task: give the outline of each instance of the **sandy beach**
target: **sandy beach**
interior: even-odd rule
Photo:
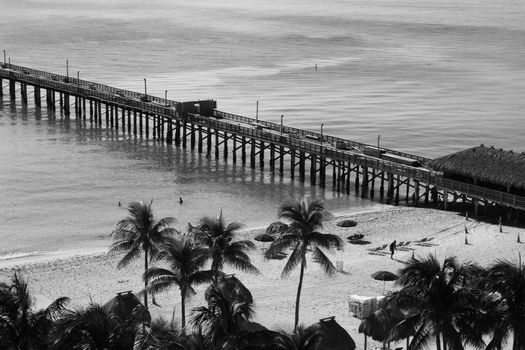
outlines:
[[[503,226],[500,233],[498,225],[469,219],[455,213],[423,208],[387,207],[377,211],[335,217],[324,225],[323,232],[337,234],[345,240],[348,235],[359,233],[364,235],[369,244],[361,245],[346,244],[343,250],[329,255],[334,263],[338,260],[344,262],[344,271],[332,277],[324,275],[314,262],[309,263],[305,277],[301,300],[301,322],[308,325],[322,318],[332,316],[351,334],[360,349],[363,344],[363,335],[357,332],[360,320],[349,314],[348,297],[352,294],[375,296],[382,294],[383,282],[374,280],[370,276],[374,271],[385,270],[396,272],[413,256],[425,256],[432,252],[441,258],[455,254],[461,261],[474,261],[486,266],[497,259],[518,260],[518,252],[525,253],[524,245],[517,242],[518,234],[525,240],[525,229]],[[31,290],[37,299],[45,301],[68,295],[74,304],[85,304],[91,301],[104,303],[117,292],[130,290],[139,291],[142,286],[141,274],[143,270],[142,261],[137,261],[127,268],[116,270],[118,256],[99,255],[95,256],[81,256],[44,262],[32,263],[0,269],[1,280],[6,280],[16,269],[29,280]],[[262,254],[269,244],[256,242],[257,250],[252,253],[252,260],[262,273],[258,276],[227,269],[227,273],[234,273],[252,292],[255,302],[255,320],[270,328],[292,329],[294,307],[298,276],[298,270],[286,279],[281,279],[281,272],[286,260],[266,260]],[[175,307],[175,317],[179,319],[180,301],[178,288],[156,297],[161,307],[152,306],[152,312],[170,319]],[[412,241],[406,250],[398,250],[391,261],[390,255],[371,255],[368,250],[394,241]],[[199,286],[197,295],[188,302],[187,310],[204,303],[202,292],[206,286]],[[337,227],[336,222],[349,217],[359,222],[356,227],[348,228]],[[417,245],[413,242],[426,237],[431,239],[426,246]],[[252,238],[264,229],[243,233],[248,238]],[[392,282],[386,282],[387,292],[396,288]],[[468,229],[468,244],[465,244],[465,224]]]

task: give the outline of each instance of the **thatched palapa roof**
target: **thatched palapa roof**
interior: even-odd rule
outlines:
[[[345,329],[340,326],[335,320],[335,317],[327,317],[310,326],[305,331],[308,333],[321,335],[311,340],[312,349],[319,350],[355,350],[356,346],[355,342]]]
[[[104,306],[111,313],[122,320],[129,320],[134,319],[140,322],[149,323],[151,322],[151,317],[149,312],[139,300],[131,291],[126,291],[128,292],[117,293],[117,296],[109,300]]]
[[[490,183],[502,186],[510,185],[515,188],[525,189],[525,153],[518,153],[481,145],[482,146],[472,148],[432,160],[428,165],[433,169],[446,173],[476,179],[481,182]]]

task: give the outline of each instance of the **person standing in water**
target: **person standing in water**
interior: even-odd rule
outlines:
[[[183,200],[182,197],[179,197],[179,203],[182,204],[183,204]]]

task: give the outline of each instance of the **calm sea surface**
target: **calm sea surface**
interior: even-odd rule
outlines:
[[[144,77],[148,82],[148,92],[163,97],[165,89],[172,100],[216,98],[220,110],[250,116],[255,115],[255,102],[259,100],[259,117],[277,123],[282,113],[286,125],[315,130],[323,123],[325,133],[374,144],[379,133],[384,146],[434,157],[482,144],[525,152],[525,6],[522,0],[411,1],[347,0],[308,1],[272,0],[218,1],[59,0],[0,0],[0,49],[5,49],[13,63],[65,74],[65,60],[69,59],[71,75],[79,71],[82,78],[142,92]],[[180,230],[203,215],[217,215],[221,209],[228,220],[240,221],[251,227],[263,225],[275,219],[277,204],[290,196],[310,194],[323,199],[333,211],[369,209],[380,204],[303,185],[269,174],[159,143],[116,135],[110,130],[94,128],[59,117],[54,120],[31,104],[26,109],[4,97],[0,104],[0,259],[34,255],[100,251],[107,246],[113,225],[127,213],[116,203],[152,199],[157,216],[176,216]],[[178,202],[179,197],[185,198],[182,207]]]

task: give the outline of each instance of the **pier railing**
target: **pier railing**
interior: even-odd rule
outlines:
[[[148,102],[144,101],[146,96],[140,93],[83,80],[12,64],[7,67],[0,69],[0,78],[15,78],[19,81],[32,84],[86,98],[96,99],[115,104],[127,108],[133,108],[147,113],[160,115],[171,118],[230,132],[283,146],[293,147],[298,150],[339,161],[356,164],[435,185],[439,188],[460,192],[471,197],[494,202],[518,208],[525,209],[525,198],[511,194],[444,178],[434,171],[424,170],[377,158],[355,153],[350,150],[341,150],[332,146],[338,142],[344,142],[347,146],[356,148],[375,147],[371,145],[315,132],[286,126],[282,127],[278,124],[215,110],[214,115],[217,119],[188,113],[178,114],[176,107],[180,102],[147,95]],[[427,163],[430,159],[390,149],[384,149],[389,153],[417,160],[423,164]],[[309,138],[317,141],[304,141]],[[322,141],[323,145],[319,144],[322,135]]]
[[[364,155],[336,149],[331,144],[322,145],[305,141],[296,137],[308,134],[315,135],[315,133],[306,132],[302,130],[283,126],[283,135],[255,128],[242,126],[204,117],[190,115],[191,122],[226,131],[234,132],[238,134],[273,143],[292,147],[298,150],[339,161],[351,163],[383,171],[435,185],[440,189],[461,192],[468,196],[525,209],[525,197],[523,197],[466,183],[444,178],[437,172],[408,167],[401,164]],[[254,119],[230,114],[228,119],[248,123]],[[225,112],[219,112],[221,117],[226,118]],[[259,121],[259,124],[268,125],[263,122]],[[356,147],[363,144],[355,143]],[[347,140],[336,138],[347,142]]]
[[[327,142],[333,144],[337,142],[341,142],[351,147],[366,148],[364,147],[376,148],[377,146],[341,138],[324,134],[322,135],[316,132],[296,128],[283,125],[283,133],[295,135],[299,135],[304,137],[309,136],[321,140],[321,136],[323,138],[323,142]],[[246,123],[251,123],[255,125],[259,125],[277,131],[281,129],[280,124],[273,123],[268,121],[258,120],[252,118],[215,110],[214,113],[216,117],[239,121]],[[383,148],[387,152],[407,158],[413,159],[423,163],[430,161],[431,159],[411,154],[391,149]]]
[[[172,108],[181,102],[163,99],[152,95],[147,95],[124,89],[120,89],[106,85],[53,73],[13,64],[8,64],[6,69],[0,69],[0,75],[7,77],[11,76],[29,82],[37,83],[43,86],[69,92],[74,95],[80,93],[86,96],[106,100],[114,103],[137,108],[154,113],[161,114],[175,118],[177,117],[176,112]],[[320,140],[322,135],[323,142],[328,142],[333,144],[336,142],[342,142],[351,147],[376,147],[371,145],[315,132],[287,126],[283,126],[283,133],[305,137],[309,136]],[[280,125],[272,122],[255,119],[216,110],[214,110],[214,115],[217,117],[250,124],[256,124],[275,131],[281,131]],[[419,161],[424,164],[431,159],[395,150],[383,148],[390,153]],[[147,98],[150,102],[142,101]],[[3,75],[7,72],[7,76]]]
[[[14,77],[21,81],[37,84],[42,87],[59,90],[75,95],[80,95],[100,99],[127,107],[133,107],[150,113],[167,115],[176,118],[177,116],[175,106],[181,102],[171,100],[167,100],[170,106],[166,106],[166,100],[152,95],[146,95],[128,90],[120,89],[102,84],[34,69],[12,64],[6,69],[0,69],[0,77],[7,78]],[[148,102],[142,101],[147,98]]]

